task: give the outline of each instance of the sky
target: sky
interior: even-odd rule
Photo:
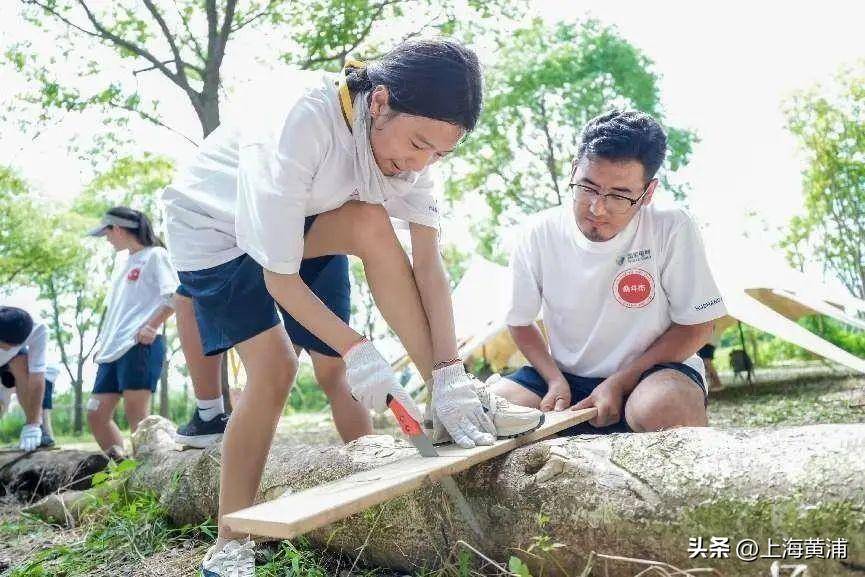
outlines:
[[[802,210],[801,174],[805,160],[792,136],[785,130],[782,104],[791,94],[831,78],[841,66],[865,58],[865,45],[862,41],[861,23],[865,21],[865,2],[826,0],[819,2],[762,2],[735,0],[711,3],[675,0],[652,2],[601,0],[566,1],[535,0],[535,11],[550,23],[589,15],[616,27],[624,38],[642,50],[652,61],[659,76],[662,102],[669,124],[694,130],[700,138],[689,164],[680,174],[692,186],[687,205],[709,233],[723,231],[724,235],[747,236],[778,256],[773,247],[791,216]],[[65,153],[64,144],[92,120],[67,120],[49,128],[35,140],[6,126],[0,134],[0,156],[18,167],[42,195],[62,201],[71,199],[85,183],[85,171],[79,161]],[[145,94],[162,98],[165,116],[174,127],[197,137],[199,129],[188,104],[153,74],[138,77]],[[183,140],[145,126],[136,126],[135,136],[142,146],[183,160],[194,148]],[[265,73],[255,61],[256,44],[234,45],[226,63],[226,76],[237,78]],[[0,27],[0,48],[21,39],[27,27]],[[0,76],[0,102],[8,98],[20,84],[9,76]],[[18,3],[4,1],[0,7],[0,22],[14,22]],[[456,220],[447,232],[453,238],[466,239],[467,226]],[[32,302],[32,292],[16,294],[17,303]],[[108,76],[125,77],[123,70],[107,70]],[[56,50],[55,46],[43,41],[40,50]]]

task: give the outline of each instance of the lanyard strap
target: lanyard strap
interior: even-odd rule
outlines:
[[[346,77],[350,71],[365,68],[365,63],[354,59],[348,59],[344,67],[339,82],[338,88],[341,111],[345,122],[351,133],[354,119],[354,111],[350,91],[347,85]]]

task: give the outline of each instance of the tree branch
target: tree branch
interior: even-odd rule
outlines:
[[[256,20],[268,14],[276,5],[280,3],[280,0],[269,0],[269,1],[266,7],[255,15],[249,17],[236,26],[231,28],[230,32],[235,33]]]
[[[176,0],[173,1],[174,5],[180,19],[188,36],[188,40],[190,47],[203,62],[206,59],[204,51],[201,46],[196,37],[193,33],[189,25],[189,21],[186,16],[177,4]]]
[[[375,12],[364,29],[350,46],[345,47],[334,55],[328,56],[327,55],[314,58],[308,58],[298,66],[303,69],[308,69],[317,64],[333,61],[338,59],[344,63],[345,57],[358,47],[368,36],[375,21],[377,21],[387,6],[398,3],[401,0],[386,0],[377,6]]]
[[[169,69],[157,58],[145,48],[123,38],[117,35],[106,28],[93,13],[88,6],[86,0],[77,0],[78,4],[81,6],[89,20],[102,38],[110,40],[115,44],[126,49],[142,58],[151,62],[154,66],[174,83],[188,93],[196,94],[185,80],[185,76],[180,76]]]
[[[157,23],[168,43],[174,58],[175,65],[179,79],[183,82],[188,85],[188,79],[185,70],[185,64],[183,60],[174,38],[166,22],[152,0],[143,0],[145,5]]]
[[[195,146],[198,147],[199,143],[183,133],[166,124],[158,118],[144,111],[111,100],[107,102],[108,105],[114,108],[137,114],[141,118],[150,122],[158,126],[166,129],[176,134]]]

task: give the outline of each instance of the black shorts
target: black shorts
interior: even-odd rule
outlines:
[[[548,385],[538,371],[531,366],[527,365],[505,377],[541,397],[545,396],[548,391]],[[572,405],[577,403],[589,396],[593,391],[605,378],[582,377],[562,372],[570,387]],[[682,363],[659,363],[642,373],[638,381],[640,382],[652,374],[661,370],[670,369],[680,372],[688,377],[700,388],[704,395],[705,402],[707,405],[708,394],[700,373],[691,367]],[[586,422],[566,430],[566,434],[632,432],[623,414],[619,422],[605,427],[597,428]]]

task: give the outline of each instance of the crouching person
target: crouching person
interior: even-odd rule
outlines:
[[[25,415],[25,423],[21,430],[19,447],[22,451],[30,452],[48,444],[50,437],[43,439],[42,421],[43,415],[43,398],[45,394],[47,364],[46,359],[48,332],[45,325],[34,321],[29,313],[22,309],[15,307],[1,306],[0,311],[0,384],[0,417],[8,408],[13,387],[17,393],[18,398]]]
[[[658,181],[655,177],[666,153],[666,136],[660,125],[646,113],[614,111],[592,119],[585,127],[570,177],[570,201],[534,216],[512,254],[513,293],[507,323],[515,342],[530,364],[496,382],[492,390],[515,403],[547,410],[598,408],[596,418],[577,428],[577,432],[646,432],[682,426],[706,426],[707,395],[703,364],[695,352],[711,338],[713,321],[727,313],[708,266],[697,226],[683,209],[653,206],[652,200]],[[548,336],[549,348],[534,323],[541,309]]]

